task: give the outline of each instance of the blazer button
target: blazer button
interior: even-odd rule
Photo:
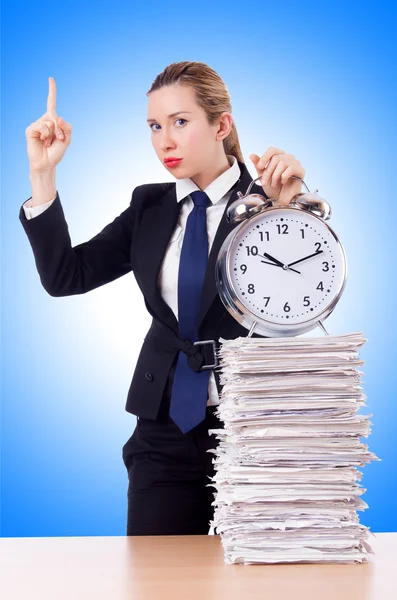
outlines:
[[[146,374],[145,372],[145,376],[148,381],[153,381],[153,375],[151,373],[147,372]]]

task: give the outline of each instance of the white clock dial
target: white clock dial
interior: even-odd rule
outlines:
[[[320,315],[336,300],[344,286],[346,275],[346,261],[343,249],[335,234],[321,218],[300,209],[275,207],[265,211],[242,224],[232,242],[228,254],[228,274],[235,296],[253,315],[276,324],[296,324],[309,321]]]

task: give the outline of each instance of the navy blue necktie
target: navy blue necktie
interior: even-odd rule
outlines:
[[[193,342],[198,340],[198,329],[201,293],[208,260],[208,238],[206,222],[206,208],[212,204],[206,193],[202,191],[195,191],[190,194],[195,206],[188,216],[181,252],[178,276],[178,305],[179,339]],[[171,396],[169,415],[183,433],[190,431],[205,418],[208,395],[208,387],[210,370],[195,371],[188,365],[188,357],[185,352],[180,351],[176,367]]]

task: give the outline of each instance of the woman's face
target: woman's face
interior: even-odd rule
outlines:
[[[165,86],[151,93],[148,98],[148,124],[151,129],[151,138],[153,146],[158,157],[167,170],[177,179],[188,177],[193,178],[199,174],[213,170],[216,165],[225,160],[222,139],[227,135],[224,123],[209,125],[205,112],[196,102],[193,88],[176,84],[169,86]],[[167,165],[163,160],[169,157],[174,157],[183,159],[175,166]],[[226,128],[230,122],[226,118]]]

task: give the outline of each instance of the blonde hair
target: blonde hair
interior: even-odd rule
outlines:
[[[155,78],[150,89],[146,94],[147,96],[152,92],[159,89],[164,86],[176,84],[190,86],[194,89],[197,103],[205,112],[210,125],[214,124],[217,118],[225,111],[232,112],[230,96],[227,88],[224,82],[218,74],[206,64],[201,62],[185,61],[170,64]],[[231,155],[235,156],[237,160],[244,163],[236,127],[233,120],[232,129],[230,133],[223,141],[225,153]]]

